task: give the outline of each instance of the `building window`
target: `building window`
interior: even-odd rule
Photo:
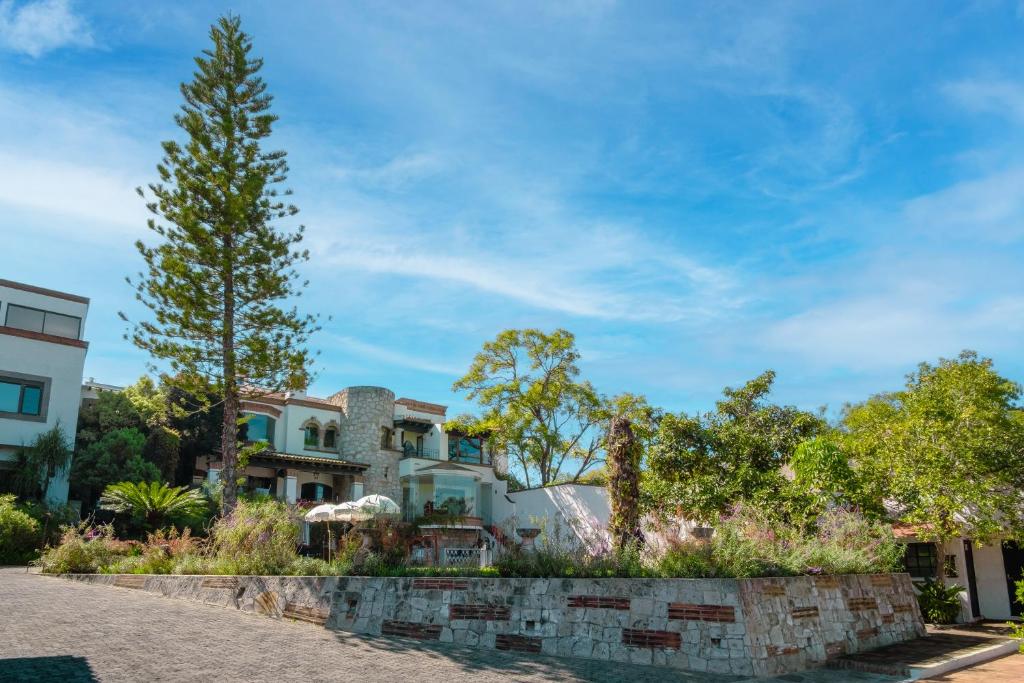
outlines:
[[[319,428],[314,425],[307,425],[304,430],[304,445],[307,447],[319,447]]]
[[[300,498],[303,500],[320,502],[330,500],[332,496],[332,487],[323,483],[315,482],[310,482],[301,485],[300,492]]]
[[[81,318],[8,303],[5,325],[14,328],[68,338],[78,339],[80,335]]]
[[[258,414],[247,414],[249,419],[241,426],[240,433],[240,440],[247,442],[266,441],[273,445],[274,437],[275,420],[269,416]]]
[[[323,444],[324,448],[337,448],[337,431],[333,428],[327,428],[324,433],[324,440]]]
[[[44,419],[46,410],[46,390],[47,382],[45,378],[30,378],[13,375],[11,376],[0,376],[0,416],[13,417],[32,419]]]
[[[473,436],[463,436],[452,434],[449,438],[449,460],[474,464],[488,464],[488,460],[485,456],[485,446],[483,437]]]
[[[935,544],[930,543],[910,543],[906,545],[904,561],[905,570],[914,578],[932,578],[937,575],[938,563],[938,557]]]
[[[381,427],[381,434],[380,447],[383,449],[393,449],[393,430],[386,427]]]

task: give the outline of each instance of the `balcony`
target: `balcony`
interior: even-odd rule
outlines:
[[[440,460],[440,454],[438,449],[420,445],[415,445],[407,443],[403,450],[403,458],[421,458],[433,460]]]

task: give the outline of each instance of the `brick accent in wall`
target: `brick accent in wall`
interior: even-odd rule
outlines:
[[[873,627],[862,629],[856,631],[856,637],[860,640],[864,640],[870,638],[875,637],[879,635],[879,629],[876,625],[875,627]]]
[[[840,579],[836,576],[831,575],[825,576],[814,577],[813,582],[814,586],[819,589],[834,589],[840,587]]]
[[[878,608],[877,601],[875,597],[852,597],[847,599],[847,607],[852,611],[873,610]]]
[[[622,636],[622,643],[627,646],[639,648],[647,648],[680,649],[681,645],[681,634],[676,632],[657,630],[629,629],[623,629]]]
[[[145,585],[146,577],[145,575],[118,575],[112,584],[116,587],[139,589],[143,589]]]
[[[325,624],[328,617],[329,610],[321,608],[312,607],[289,602],[282,613],[283,617],[295,620],[303,621],[319,625]]]
[[[894,613],[910,613],[914,611],[914,605],[911,603],[904,603],[900,604],[893,604],[892,607]]]
[[[735,607],[723,605],[711,605],[684,603],[669,603],[668,608],[668,619],[673,620],[681,620],[730,623],[735,622]]]
[[[817,618],[819,615],[819,610],[817,606],[813,606],[809,607],[795,608],[791,610],[791,615],[794,619],[813,618]]]
[[[760,587],[760,591],[762,595],[774,597],[782,597],[786,595],[786,591],[784,586],[777,584],[765,584]]]
[[[389,620],[382,621],[381,631],[382,635],[391,635],[411,638],[421,640],[439,640],[442,629],[442,625],[426,625],[413,622]]]
[[[200,587],[206,589],[228,589],[235,590],[238,586],[238,581],[237,577],[231,576],[209,576],[202,579]]]
[[[506,621],[510,619],[510,608],[506,606],[451,604],[449,607],[449,617],[453,620],[474,620],[497,621]]]
[[[541,638],[527,636],[507,634],[497,634],[495,638],[495,648],[500,650],[524,652],[538,654],[541,652]]]
[[[875,587],[882,587],[891,588],[893,585],[893,580],[891,575],[885,574],[879,575],[871,575],[870,580],[871,585]]]
[[[431,578],[415,578],[412,583],[413,590],[468,590],[469,586],[469,581],[465,579]]]
[[[844,640],[826,643],[826,658],[831,659],[845,655],[847,652],[847,646]]]
[[[600,608],[620,610],[630,610],[630,599],[623,597],[614,597],[583,595],[572,595],[567,597],[567,607],[574,608]]]
[[[767,652],[768,656],[791,655],[797,654],[800,652],[800,648],[794,645],[777,646],[773,645],[767,645]]]

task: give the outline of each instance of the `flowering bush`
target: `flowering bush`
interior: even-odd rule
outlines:
[[[300,539],[299,519],[295,512],[283,503],[273,499],[240,501],[231,514],[218,520],[211,529],[211,545],[214,573],[233,574],[262,574],[267,575],[287,573],[289,567],[296,558]]]
[[[56,546],[46,548],[36,562],[44,573],[96,573],[105,567],[130,556],[141,555],[142,545],[135,541],[122,541],[115,538],[113,528],[109,525],[93,526],[84,522],[78,525],[64,527],[60,542]]]

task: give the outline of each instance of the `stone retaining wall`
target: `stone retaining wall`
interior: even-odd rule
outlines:
[[[924,629],[908,574],[882,574],[733,580],[721,579],[542,579],[78,575],[66,578],[156,593],[281,618],[295,619],[353,633],[401,637],[509,651],[659,665],[682,669],[749,676],[793,672],[824,664],[828,659],[924,635]]]

